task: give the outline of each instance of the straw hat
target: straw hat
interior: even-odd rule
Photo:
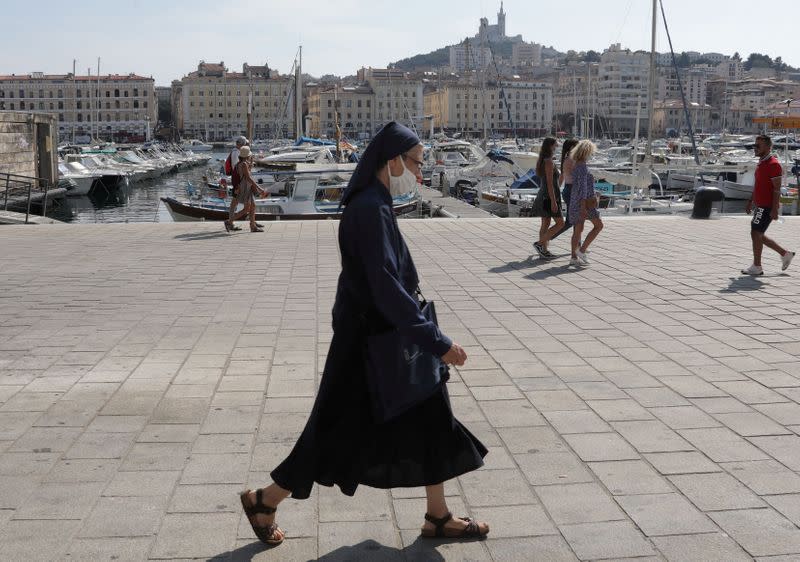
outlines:
[[[251,151],[249,146],[244,146],[240,148],[239,157],[239,159],[245,159],[250,157],[251,155]]]

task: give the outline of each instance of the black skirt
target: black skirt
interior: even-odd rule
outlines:
[[[400,416],[383,424],[373,422],[362,353],[364,336],[357,330],[344,328],[334,333],[316,401],[303,432],[289,456],[271,473],[273,481],[283,488],[291,491],[293,499],[307,499],[315,482],[327,486],[338,485],[343,493],[352,496],[360,483],[377,488],[416,487],[437,484],[481,467],[488,451],[482,443],[454,418],[446,388]]]

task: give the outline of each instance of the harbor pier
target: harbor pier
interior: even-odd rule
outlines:
[[[585,268],[568,268],[567,235],[552,242],[553,262],[530,258],[538,219],[477,219],[400,221],[428,298],[435,300],[442,329],[465,348],[469,362],[452,373],[449,388],[455,415],[490,448],[484,468],[445,484],[453,513],[488,521],[492,530],[486,541],[461,543],[418,538],[425,510],[424,489],[375,490],[362,485],[352,499],[331,488],[316,487],[308,500],[283,502],[276,517],[288,538],[278,549],[263,550],[242,513],[238,492],[269,483],[269,471],[289,453],[312,407],[331,337],[330,315],[339,267],[336,221],[283,221],[265,224],[265,233],[226,233],[211,223],[2,226],[0,235],[0,551],[6,560],[176,560],[533,560],[792,560],[800,556],[800,263],[781,273],[777,255],[765,252],[763,277],[741,276],[751,257],[748,218],[727,216],[699,222],[677,216],[608,219]],[[791,249],[800,237],[800,220],[790,216],[769,233]]]

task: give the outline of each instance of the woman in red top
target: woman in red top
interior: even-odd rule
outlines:
[[[764,135],[756,136],[755,154],[760,160],[755,173],[755,182],[752,196],[745,209],[748,214],[753,213],[753,218],[751,222],[751,235],[753,251],[753,265],[741,271],[745,275],[763,275],[763,270],[761,263],[762,250],[765,245],[779,253],[782,261],[782,270],[786,270],[795,254],[784,249],[765,234],[770,222],[778,218],[782,172],[781,166],[777,158],[771,154],[772,144],[771,137]]]

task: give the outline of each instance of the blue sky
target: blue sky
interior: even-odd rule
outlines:
[[[25,2],[3,2],[3,22],[21,22],[5,27],[0,38],[0,74],[32,72],[70,73],[74,58],[81,74],[90,66],[94,74],[99,55],[102,73],[135,73],[154,77],[157,85],[165,85],[195,69],[199,60],[224,61],[230,69],[240,69],[243,62],[269,65],[284,73],[289,71],[299,43],[304,47],[304,73],[350,75],[362,66],[384,67],[387,63],[453,43],[476,33],[479,17],[486,16],[494,24],[499,2],[480,0],[402,0],[241,0],[234,2],[203,0],[115,0],[70,2],[41,0],[29,4]],[[800,66],[796,12],[788,1],[780,4],[738,0],[664,0],[675,50],[714,51],[728,54],[758,52],[781,57],[792,66]],[[562,50],[602,50],[615,41],[633,49],[650,49],[650,2],[646,0],[573,0],[569,1],[506,0],[507,33]],[[666,37],[659,19],[658,49],[667,50]],[[32,28],[26,21],[37,16]]]

